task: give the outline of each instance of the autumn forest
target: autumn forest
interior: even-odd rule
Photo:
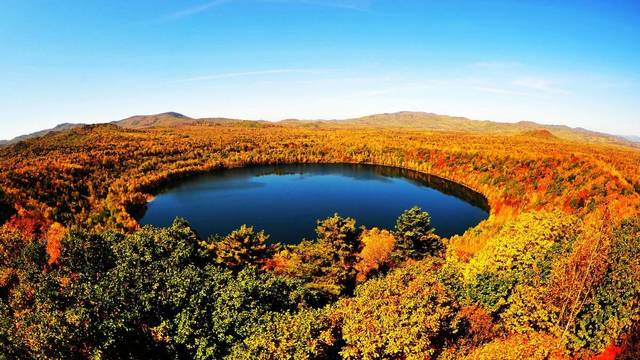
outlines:
[[[640,354],[640,150],[629,145],[558,137],[545,130],[519,133],[442,131],[358,124],[221,121],[184,123],[171,121],[161,124],[131,126],[111,124],[82,126],[0,147],[0,356],[9,359],[187,359],[488,359],[637,358]],[[491,216],[463,234],[444,239],[435,234],[428,212],[412,207],[400,215],[392,228],[365,228],[355,219],[337,214],[317,221],[316,238],[285,246],[250,224],[228,233],[201,239],[185,219],[177,218],[170,227],[139,226],[135,216],[158,191],[183,178],[220,169],[263,164],[297,164],[301,163],[340,163],[373,164],[409,169],[457,182],[485,196]]]

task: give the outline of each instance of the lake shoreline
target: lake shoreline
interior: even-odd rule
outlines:
[[[358,222],[368,226],[381,226],[390,229],[400,212],[416,205],[431,213],[437,230],[444,237],[459,235],[488,217],[490,213],[485,196],[461,184],[433,175],[409,169],[384,165],[342,162],[338,163],[298,163],[257,165],[221,169],[188,177],[183,177],[155,195],[146,202],[144,211],[136,218],[141,225],[168,226],[175,216],[186,218],[201,234],[225,233],[233,229],[228,224],[236,226],[246,223],[266,230],[277,239],[286,238],[288,244],[293,241],[295,231],[307,237],[313,236],[309,229],[313,228],[316,220],[336,212],[344,216],[353,216]],[[216,219],[217,225],[211,225],[212,219]],[[258,209],[270,209],[266,213]]]

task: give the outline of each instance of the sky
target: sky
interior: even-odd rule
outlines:
[[[123,1],[49,0],[1,0],[0,11],[0,140],[70,122],[90,123],[112,121],[134,115],[176,111],[192,117],[225,117],[273,120],[289,118],[314,119],[340,119],[385,112],[420,111],[498,121],[513,122],[523,120],[566,125],[621,135],[640,135],[640,1],[586,1],[335,0],[131,0]]]

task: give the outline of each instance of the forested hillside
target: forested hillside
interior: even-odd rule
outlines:
[[[514,123],[503,123],[485,120],[474,120],[462,117],[457,117],[421,112],[399,112],[371,115],[353,119],[335,120],[306,120],[288,119],[275,122],[279,125],[289,125],[316,128],[342,128],[365,127],[431,131],[444,131],[460,133],[474,133],[484,135],[511,135],[534,134],[544,132],[559,138],[599,144],[614,144],[638,147],[637,139],[632,136],[616,136],[582,129],[559,125],[547,125],[526,121]],[[168,112],[152,115],[137,115],[110,123],[129,129],[175,128],[199,125],[227,125],[234,124],[240,126],[267,126],[274,123],[261,120],[247,120],[224,118],[194,118],[175,112]],[[50,129],[17,137],[11,140],[0,140],[0,145],[5,145],[46,135],[46,134],[83,126],[85,124],[73,124],[65,123]]]
[[[640,355],[640,150],[599,135],[568,136],[566,130],[527,126],[516,131],[446,130],[415,126],[409,129],[360,121],[351,123],[249,122],[221,119],[204,122],[170,114],[154,118],[131,118],[119,124],[90,125],[27,140],[0,149],[0,351],[7,358],[73,358],[324,359],[585,358],[604,356],[632,359]],[[161,188],[181,178],[222,168],[281,163],[368,163],[411,169],[456,181],[486,196],[491,217],[463,235],[445,239],[435,236],[428,214],[414,207],[401,215],[392,229],[363,228],[353,219],[337,215],[317,221],[317,238],[288,246],[266,242],[267,235],[248,226],[203,240],[180,218],[169,228],[140,227],[134,216]]]

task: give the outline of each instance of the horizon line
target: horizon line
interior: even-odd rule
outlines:
[[[290,117],[274,119],[264,119],[246,118],[231,116],[215,116],[193,117],[177,111],[170,111],[148,114],[136,114],[115,120],[88,122],[62,122],[50,128],[41,129],[29,133],[18,135],[9,139],[0,139],[0,144],[13,141],[18,138],[31,135],[44,131],[52,131],[57,127],[64,125],[72,125],[85,126],[105,124],[112,124],[135,117],[146,117],[164,115],[174,115],[183,116],[192,120],[219,119],[225,119],[242,121],[265,122],[275,123],[292,120],[304,122],[341,121],[345,121],[358,119],[366,117],[382,115],[393,115],[405,113],[410,113],[426,115],[443,116],[453,118],[459,118],[468,120],[481,122],[486,121],[498,124],[508,124],[531,123],[543,127],[565,127],[574,130],[583,130],[598,134],[606,135],[620,138],[637,144],[637,142],[628,138],[640,138],[640,134],[636,134],[624,135],[594,130],[579,126],[575,127],[564,124],[551,124],[528,120],[499,121],[486,119],[477,119],[466,116],[458,115],[439,114],[434,112],[410,110],[402,110],[398,111],[373,113],[353,117],[335,118],[306,118]]]

